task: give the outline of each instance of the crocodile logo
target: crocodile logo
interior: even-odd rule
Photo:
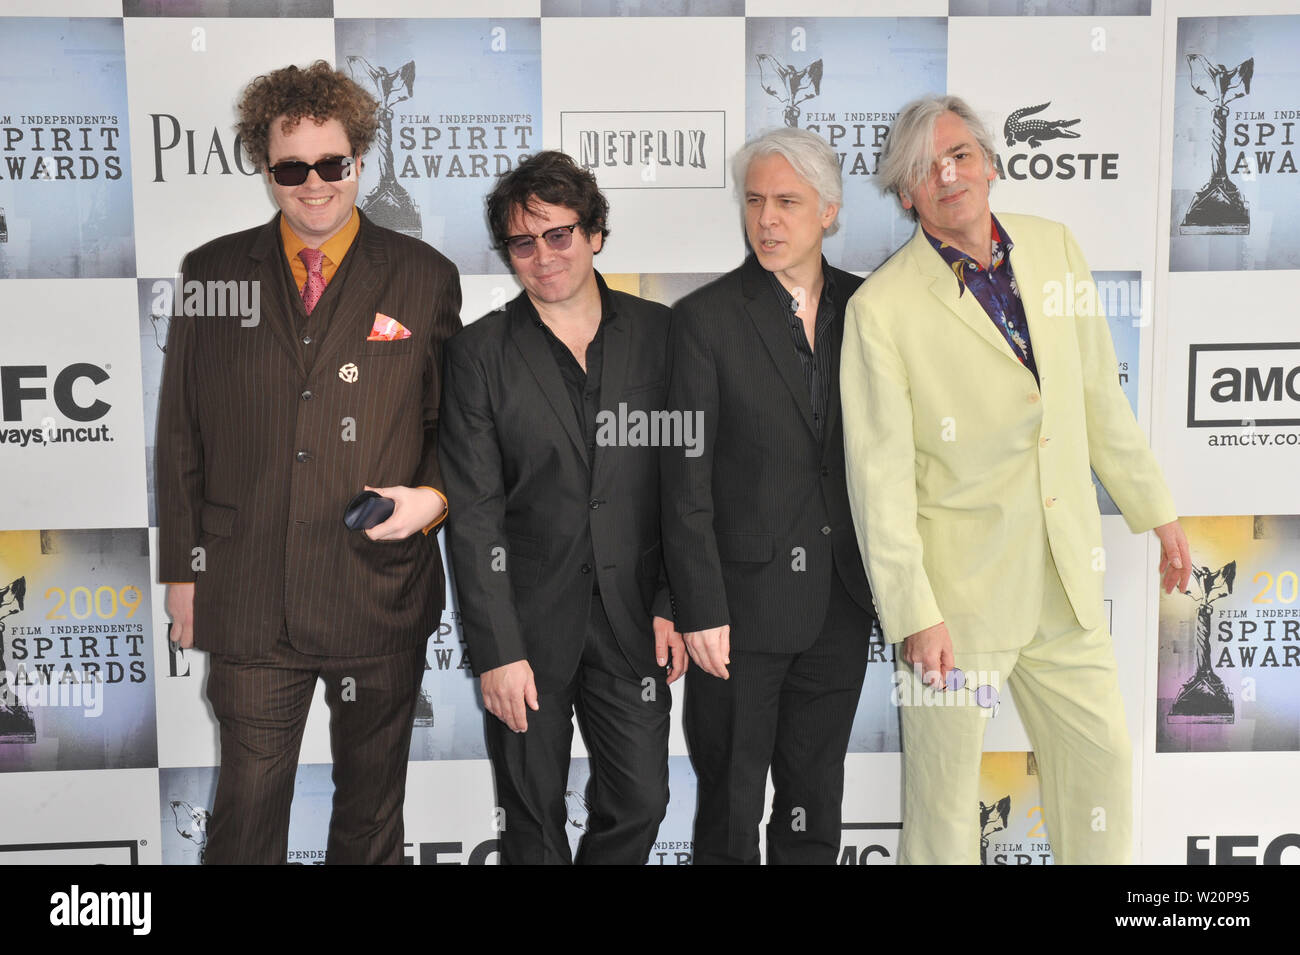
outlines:
[[[1079,138],[1079,133],[1069,128],[1079,123],[1081,119],[1061,120],[1023,119],[1023,118],[1040,112],[1052,104],[1049,101],[1036,106],[1019,108],[1010,113],[1004,125],[1004,134],[1007,146],[1012,147],[1018,142],[1025,142],[1032,148],[1038,148],[1045,140]]]

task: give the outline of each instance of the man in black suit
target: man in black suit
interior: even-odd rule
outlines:
[[[766,778],[770,766],[776,791],[766,835],[768,863],[833,863],[839,848],[844,757],[866,667],[873,607],[848,505],[837,371],[845,304],[863,280],[828,265],[821,255],[823,235],[834,230],[842,193],[838,159],[822,139],[806,131],[783,128],[745,145],[733,161],[752,255],[737,269],[680,301],[673,310],[668,408],[704,412],[703,454],[688,456],[669,450],[662,453],[665,558],[676,624],[696,665],[689,673],[683,724],[699,784],[693,859],[695,863],[757,863]]]
[[[377,226],[355,209],[360,162],[376,132],[376,102],[345,75],[320,60],[306,69],[288,66],[250,82],[240,103],[240,135],[251,158],[265,170],[279,213],[265,225],[215,239],[187,255],[183,270],[187,308],[171,322],[161,393],[156,460],[159,521],[159,569],[174,642],[210,652],[207,695],[220,726],[221,764],[208,834],[206,863],[284,863],[299,747],[317,680],[326,681],[335,789],[327,849],[328,863],[402,863],[403,803],[414,710],[424,669],[426,642],[442,611],[444,582],[438,547],[428,532],[445,513],[436,448],[442,343],[459,325],[459,277],[455,265],[424,243]],[[195,282],[212,304],[214,288],[253,290],[261,307],[258,316],[195,315],[188,290]],[[342,523],[348,502],[368,484],[395,503],[391,517],[362,534]]]
[[[565,796],[575,709],[590,756],[589,815],[576,862],[645,864],[668,800],[667,749],[671,684],[687,666],[686,650],[673,628],[661,566],[658,459],[649,434],[619,426],[639,413],[663,415],[668,309],[609,288],[592,265],[607,236],[608,205],[591,174],[553,150],[532,156],[499,180],[487,202],[490,231],[525,290],[503,309],[480,318],[447,343],[440,449],[449,502],[448,549],[472,667],[481,680],[487,741],[504,818],[500,851],[504,863],[568,863]]]

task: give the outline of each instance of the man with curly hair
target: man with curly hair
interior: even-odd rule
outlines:
[[[377,226],[355,208],[361,160],[376,133],[375,101],[343,73],[320,61],[305,69],[289,66],[253,80],[241,100],[239,133],[251,158],[264,170],[279,213],[266,225],[216,239],[187,255],[182,269],[187,288],[256,288],[260,309],[255,321],[187,314],[172,320],[160,404],[157,468],[160,580],[166,582],[172,641],[209,651],[208,698],[220,725],[221,765],[204,861],[216,863],[284,863],[299,746],[317,679],[323,679],[329,710],[335,792],[327,849],[329,863],[401,863],[403,850],[402,805],[414,710],[425,665],[425,644],[443,609],[444,575],[433,529],[446,513],[436,446],[442,343],[459,328],[460,288],[456,266],[426,244]],[[363,530],[350,530],[342,518],[363,488],[393,502],[392,515]]]

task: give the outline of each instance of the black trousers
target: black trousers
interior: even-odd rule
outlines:
[[[495,776],[498,805],[505,812],[500,839],[502,864],[646,864],[668,803],[668,743],[671,696],[662,673],[636,674],[618,645],[599,597],[593,595],[583,655],[572,680],[557,692],[539,692],[539,711],[527,712],[528,730],[517,734],[491,713],[485,713],[485,734]],[[575,712],[590,757],[591,777],[585,794],[566,792]],[[585,828],[576,859],[572,858],[565,824],[572,815],[574,823]]]
[[[694,864],[759,864],[759,832],[769,766],[775,791],[767,835],[768,864],[834,864],[840,844],[845,754],[865,674],[872,617],[854,602],[835,574],[821,634],[810,648],[798,654],[744,652],[744,634],[732,634],[728,681],[710,675],[693,665],[688,672],[683,725],[697,779],[698,800],[694,831]]]
[[[334,793],[326,856],[327,864],[401,864],[403,860],[403,805],[415,706],[425,667],[425,642],[394,654],[375,657],[328,657],[303,654],[292,648],[284,634],[265,657],[244,659],[224,654],[210,654],[207,695],[220,725],[221,759],[216,796],[211,811],[204,862],[211,864],[282,864],[286,861],[290,813],[300,746],[317,678],[324,679],[330,716]]]

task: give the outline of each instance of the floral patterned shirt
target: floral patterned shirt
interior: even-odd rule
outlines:
[[[966,253],[937,239],[926,232],[926,237],[937,252],[952,269],[959,284],[959,296],[969,289],[1007,342],[1015,356],[1038,378],[1026,317],[1009,257],[1014,242],[993,216],[991,232],[992,257],[987,270]]]

